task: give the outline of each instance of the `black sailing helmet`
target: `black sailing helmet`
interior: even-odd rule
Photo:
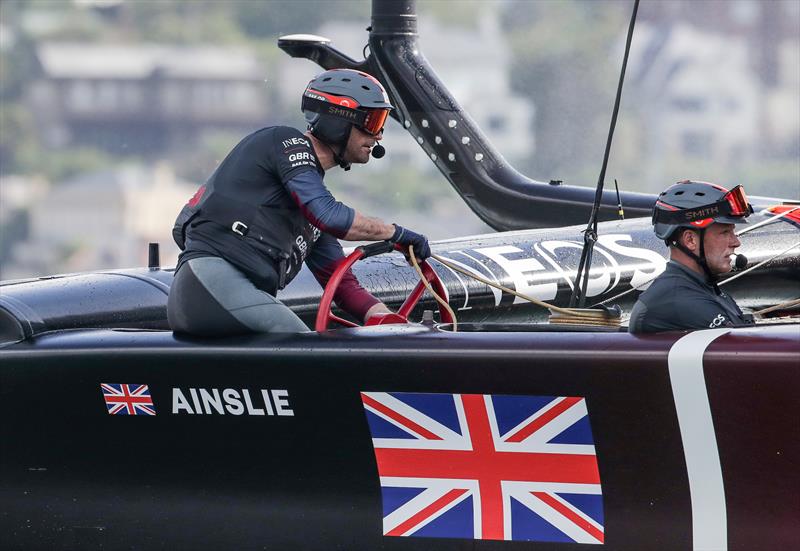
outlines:
[[[350,69],[332,69],[319,74],[309,82],[303,94],[301,108],[309,125],[309,129],[316,138],[331,146],[339,164],[344,167],[350,165],[339,158],[347,143],[352,126],[355,125],[371,135],[378,135],[383,128],[389,113],[393,108],[385,90],[378,80],[366,73]]]
[[[703,270],[709,281],[715,284],[717,277],[708,266],[705,255],[704,240],[705,229],[714,223],[747,224],[746,217],[754,211],[741,185],[735,187],[730,191],[723,187],[707,182],[684,180],[673,185],[659,195],[654,208],[652,221],[656,235],[669,246],[675,247],[695,260]],[[681,229],[693,229],[699,231],[699,256],[680,242]]]
[[[753,211],[742,186],[737,186],[730,191],[721,186],[707,182],[684,180],[671,186],[660,194],[654,208],[653,217],[654,231],[659,238],[669,242],[679,228],[702,230],[713,223],[746,224],[746,219]]]

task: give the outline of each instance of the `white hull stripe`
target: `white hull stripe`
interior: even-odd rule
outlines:
[[[668,356],[669,372],[685,456],[691,500],[692,516],[693,550],[727,551],[727,526],[725,494],[717,444],[706,387],[703,366],[703,355],[712,341],[729,332],[727,328],[692,332],[673,344]]]

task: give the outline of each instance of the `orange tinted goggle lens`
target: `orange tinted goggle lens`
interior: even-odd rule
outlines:
[[[745,215],[749,213],[749,204],[743,187],[740,185],[734,188],[727,193],[724,198],[730,206],[732,215],[737,216]]]
[[[370,134],[377,135],[383,128],[389,113],[389,109],[370,109],[364,122],[363,129]]]

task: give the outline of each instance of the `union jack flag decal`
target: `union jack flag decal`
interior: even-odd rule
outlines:
[[[604,540],[602,496],[600,480],[585,398],[571,397],[362,392],[361,396],[373,440],[381,486],[383,510],[383,535],[390,536],[435,537],[602,544]]]
[[[102,383],[101,387],[109,415],[143,415],[156,416],[155,408],[147,385],[133,384],[112,384]]]

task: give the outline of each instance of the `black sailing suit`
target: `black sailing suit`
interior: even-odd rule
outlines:
[[[629,333],[649,333],[675,330],[702,329],[753,324],[751,317],[744,314],[733,299],[715,285],[708,282],[706,277],[671,259],[667,264],[665,271],[654,280],[650,286],[639,298],[632,309],[629,324]]]

